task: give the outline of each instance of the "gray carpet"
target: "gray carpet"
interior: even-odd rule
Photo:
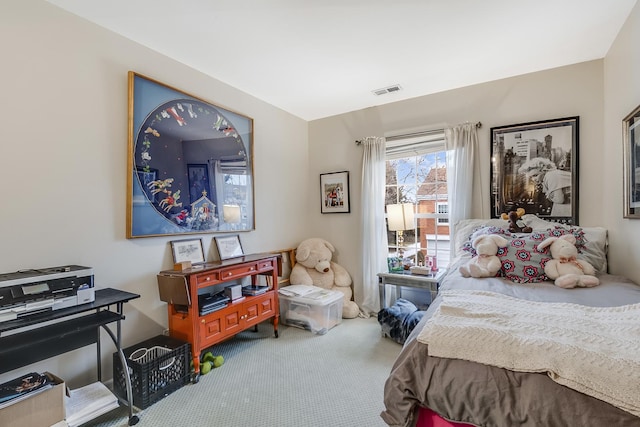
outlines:
[[[274,338],[272,324],[262,323],[257,333],[250,330],[211,348],[215,355],[222,354],[225,359],[224,365],[201,377],[198,384],[188,384],[144,410],[134,410],[140,418],[138,426],[297,427],[325,427],[386,426],[379,415],[383,408],[383,385],[394,361],[402,347],[389,339],[381,337],[381,328],[375,318],[347,319],[324,335],[315,335],[308,331],[283,325],[279,326],[279,338]],[[128,408],[121,407],[85,425],[106,427],[128,426]]]

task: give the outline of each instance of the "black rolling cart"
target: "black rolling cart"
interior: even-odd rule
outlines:
[[[122,363],[126,366],[126,361],[121,344],[121,321],[124,320],[123,304],[140,297],[140,295],[111,288],[95,290],[95,301],[85,304],[28,316],[0,323],[0,374],[65,353],[92,344],[97,344],[97,379],[102,382],[100,328],[106,331],[113,342]],[[136,425],[140,418],[133,414],[131,383],[128,370],[124,370],[127,393],[127,403],[129,410],[129,426]],[[116,323],[115,334],[109,325]],[[66,319],[77,315],[81,316]]]

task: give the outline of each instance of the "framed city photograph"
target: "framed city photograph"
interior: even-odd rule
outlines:
[[[321,213],[350,213],[349,186],[349,171],[342,171],[340,172],[326,173],[320,175]]]
[[[578,225],[578,153],[579,117],[571,117],[495,127],[491,128],[492,151],[491,156],[491,217],[498,218],[503,214],[522,207],[527,214],[532,214],[549,221],[573,225]]]
[[[187,261],[190,261],[192,265],[204,263],[205,261],[202,240],[200,239],[187,239],[183,240],[171,241],[174,264]]]
[[[636,219],[640,218],[640,106],[639,106],[623,119],[623,123],[624,183],[624,218]]]
[[[219,254],[220,260],[224,260],[232,258],[243,256],[244,254],[239,235],[230,235],[226,236],[215,236],[214,240]]]

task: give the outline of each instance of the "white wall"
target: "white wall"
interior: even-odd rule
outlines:
[[[177,237],[158,237],[129,240],[125,238],[127,155],[127,71],[132,70],[253,118],[254,130],[256,231],[240,234],[245,252],[261,252],[295,246],[304,235],[307,225],[304,216],[295,214],[302,207],[292,202],[292,195],[304,193],[309,185],[307,140],[308,123],[166,57],[105,30],[41,0],[9,0],[2,2],[0,17],[0,38],[2,42],[0,77],[2,97],[0,104],[0,170],[3,205],[0,224],[2,251],[0,273],[71,264],[94,267],[96,286],[117,288],[141,294],[140,298],[126,305],[123,339],[125,345],[131,345],[162,332],[167,324],[166,304],[158,299],[156,273],[173,265],[168,242]],[[49,361],[0,375],[1,383],[31,369],[53,371],[75,386],[95,379],[95,347],[89,347]],[[107,340],[103,346],[104,376],[111,377],[111,355],[113,348]],[[202,235],[208,260],[216,258],[215,245],[211,246],[212,234]]]
[[[309,140],[312,177],[307,195],[311,208],[309,218],[313,228],[310,232],[332,241],[339,251],[337,261],[345,266],[353,275],[357,301],[361,301],[361,250],[360,209],[362,150],[354,141],[370,135],[382,136],[386,133],[421,127],[442,127],[469,121],[482,123],[479,136],[482,181],[476,183],[475,217],[489,217],[490,127],[572,116],[580,116],[579,143],[579,221],[581,225],[602,225],[604,207],[600,202],[603,191],[601,173],[602,169],[603,117],[603,60],[597,60],[472,86],[376,107],[311,122],[309,128]],[[352,214],[319,214],[317,183],[312,180],[321,173],[348,169],[351,173]]]
[[[610,246],[609,258],[611,271],[628,277],[640,284],[640,240],[640,219],[623,219],[623,167],[622,120],[640,104],[640,50],[637,45],[640,38],[640,2],[634,8],[605,59],[604,76],[605,104],[604,113],[604,138],[601,150],[602,166],[599,170],[604,190],[598,203],[604,210],[604,222],[609,230]]]

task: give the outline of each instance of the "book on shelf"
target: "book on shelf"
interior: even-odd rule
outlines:
[[[247,286],[242,288],[242,291],[243,295],[255,296],[258,295],[264,294],[268,290],[268,286],[255,286],[251,285],[253,286]]]
[[[226,307],[227,303],[225,301],[224,303],[215,305],[207,306],[209,307],[200,308],[199,313],[202,316],[209,314],[222,309]]]
[[[88,385],[76,389],[70,390],[70,396],[65,396],[66,421],[69,427],[74,427],[79,426],[97,417],[120,406],[117,398],[102,382],[95,382]]]

